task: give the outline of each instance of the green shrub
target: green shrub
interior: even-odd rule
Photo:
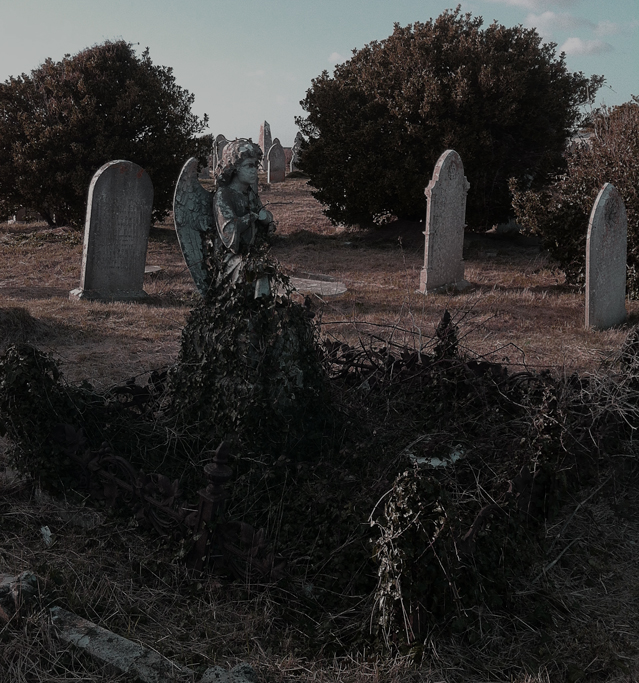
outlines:
[[[139,58],[132,45],[123,41],[106,42],[55,62],[49,59],[29,74],[11,78],[0,85],[0,216],[7,216],[21,205],[37,210],[50,224],[83,224],[87,192],[92,176],[105,162],[117,159],[127,159],[145,168],[154,184],[153,218],[158,221],[171,210],[174,185],[181,166],[188,156],[208,154],[195,137],[207,124],[206,114],[202,121],[190,111],[194,96],[176,84],[171,68],[152,64],[147,48]]]
[[[604,78],[568,72],[563,55],[555,56],[555,44],[543,43],[536,31],[519,26],[510,28],[494,23],[482,30],[483,19],[461,14],[459,8],[442,13],[437,19],[402,27],[397,24],[390,38],[368,44],[336,68],[332,77],[326,71],[314,80],[302,104],[308,115],[296,121],[307,138],[302,151],[301,169],[310,176],[316,197],[326,206],[325,213],[331,220],[348,224],[368,223],[380,215],[393,214],[402,218],[424,217],[424,192],[440,154],[452,147],[460,154],[471,186],[467,206],[468,223],[477,228],[505,220],[510,212],[509,178],[543,175],[560,164],[566,138],[580,118],[579,106],[592,99]]]
[[[633,101],[611,109],[605,108],[595,113],[592,126],[593,134],[588,144],[573,145],[566,155],[567,168],[564,174],[554,177],[546,187],[540,190],[525,190],[515,181],[511,181],[514,209],[519,223],[531,233],[540,237],[544,245],[560,263],[570,283],[583,285],[585,278],[585,252],[589,217],[595,200],[604,182],[612,183],[620,193],[625,203],[628,223],[627,290],[632,299],[639,297],[639,99],[634,96]]]

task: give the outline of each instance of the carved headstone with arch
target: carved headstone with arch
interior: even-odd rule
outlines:
[[[147,296],[143,289],[144,274],[154,192],[151,180],[146,171],[135,163],[123,160],[115,160],[105,164],[94,175],[89,188],[86,219],[80,288],[70,292],[70,298],[125,301],[140,299]]]
[[[586,249],[586,290],[585,323],[586,328],[605,329],[622,323],[626,317],[625,299],[626,293],[627,225],[627,219],[625,205],[617,189],[611,183],[606,183],[598,194],[591,213],[588,230]]]
[[[267,156],[267,183],[273,183],[282,182],[285,180],[286,172],[286,158],[284,150],[278,138],[275,138]]]
[[[427,294],[450,288],[463,289],[469,286],[464,279],[463,246],[465,220],[466,198],[470,186],[465,176],[462,162],[458,153],[453,150],[447,150],[440,157],[435,167],[432,178],[425,191],[428,203],[426,217],[424,266],[421,272],[419,292]]]

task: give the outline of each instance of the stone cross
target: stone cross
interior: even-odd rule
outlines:
[[[262,150],[263,154],[262,163],[263,170],[267,171],[267,161],[268,153],[272,144],[273,144],[272,139],[270,126],[266,120],[260,127],[260,130],[258,144]]]
[[[278,138],[275,138],[272,145],[269,150],[267,158],[267,182],[272,183],[283,182],[286,174],[286,159],[284,150]]]
[[[85,228],[80,288],[71,291],[70,298],[105,300],[136,300],[147,296],[143,289],[144,274],[153,200],[153,187],[149,176],[144,169],[134,163],[122,159],[106,163],[94,175],[89,188]]]
[[[625,205],[617,189],[611,183],[606,183],[598,194],[590,216],[586,247],[586,287],[585,324],[586,328],[606,329],[621,323],[626,319],[625,299],[626,291],[627,221]]]
[[[447,150],[438,159],[432,178],[425,191],[428,203],[426,218],[424,267],[421,272],[419,292],[427,294],[448,288],[464,289],[470,285],[464,279],[463,244],[465,221],[466,197],[470,185],[464,175],[463,165],[459,154],[453,150]]]

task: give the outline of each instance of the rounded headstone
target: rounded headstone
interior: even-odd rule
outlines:
[[[70,297],[104,300],[133,300],[146,297],[143,287],[145,265],[153,201],[153,185],[147,172],[135,163],[123,160],[115,160],[105,164],[94,175],[89,188],[84,238],[82,268],[80,288],[71,292]]]

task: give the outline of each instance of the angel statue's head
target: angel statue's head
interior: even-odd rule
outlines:
[[[232,180],[239,166],[244,159],[253,158],[259,162],[263,155],[261,148],[250,139],[235,139],[226,145],[223,152],[222,158],[214,172],[214,177],[218,186],[227,186]]]

